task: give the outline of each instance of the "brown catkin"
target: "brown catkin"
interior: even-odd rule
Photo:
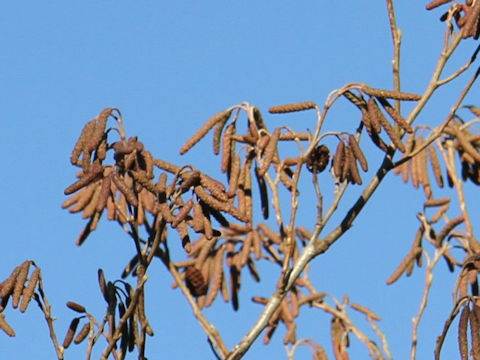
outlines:
[[[67,307],[79,313],[85,313],[86,311],[85,307],[82,305],[72,301],[68,301],[66,304]]]
[[[359,162],[363,171],[366,172],[368,171],[368,165],[367,160],[354,136],[351,134],[349,134],[348,139],[349,144],[354,156]]]
[[[402,129],[408,133],[413,133],[413,128],[408,123],[390,103],[385,99],[381,97],[377,97],[377,98],[380,102],[382,106],[385,110],[390,116]]]
[[[135,181],[136,182],[140,184],[140,185],[151,193],[156,195],[157,193],[157,188],[155,184],[149,179],[148,175],[149,174],[142,170],[138,171],[135,171],[131,170],[130,172],[129,170],[129,174]]]
[[[12,294],[20,268],[21,264],[14,269],[9,277],[4,281],[0,284],[0,296],[1,298],[5,298]]]
[[[175,217],[171,225],[175,229],[181,222],[185,220],[185,219],[190,212],[192,208],[194,203],[193,199],[190,199],[184,204],[178,213]]]
[[[88,323],[85,323],[75,338],[74,341],[75,344],[79,344],[86,338],[90,331],[90,326],[91,328],[90,322],[86,322]]]
[[[69,347],[72,341],[79,323],[80,318],[74,318],[71,322],[64,339],[63,343],[63,347],[66,349]]]
[[[109,303],[109,300],[107,290],[107,285],[103,270],[102,269],[98,269],[98,281],[100,290],[106,302]]]
[[[193,205],[193,217],[191,223],[190,221],[190,225],[195,232],[198,233],[203,231],[204,229],[204,225],[203,221],[204,217],[202,206],[197,202],[196,201]]]
[[[337,146],[335,154],[333,160],[333,168],[335,177],[340,178],[342,174],[343,167],[345,166],[344,153],[345,144],[340,140]]]
[[[221,166],[221,170],[224,174],[229,170],[230,166],[232,151],[233,146],[234,148],[234,141],[232,138],[235,132],[235,124],[232,123],[227,126],[224,133],[222,140]]]
[[[434,207],[441,206],[447,204],[449,204],[451,199],[447,197],[446,198],[430,199],[424,202],[424,207]]]
[[[181,222],[177,225],[176,229],[179,235],[181,242],[182,246],[188,254],[191,250],[191,243],[188,231],[188,229],[185,222]]]
[[[268,194],[266,183],[264,177],[260,176],[257,167],[255,167],[255,174],[260,195],[261,205],[262,214],[264,219],[268,219],[269,215],[269,211]]]
[[[229,174],[229,189],[227,193],[227,197],[231,197],[235,196],[235,195],[239,181],[240,174],[241,170],[241,161],[239,156],[235,155],[232,158],[230,170]]]
[[[5,318],[5,314],[1,313],[0,314],[0,329],[2,329],[8,336],[13,337],[16,335],[14,330],[11,327],[6,321]]]
[[[349,303],[349,304],[351,308],[364,314],[369,318],[373,320],[380,321],[381,319],[378,315],[371,310],[366,307],[363,306],[355,303]]]
[[[213,276],[211,284],[210,290],[205,301],[205,306],[208,307],[212,304],[220,290],[222,286],[223,270],[223,259],[225,248],[225,246],[220,246],[217,250],[214,256],[213,265]]]
[[[138,206],[138,200],[134,192],[125,182],[121,177],[114,173],[113,175],[112,173],[112,179],[117,188],[121,191],[128,203],[136,207]]]
[[[180,189],[182,193],[183,193],[189,190],[192,186],[196,186],[199,183],[201,174],[199,171],[195,170],[181,175],[182,179],[182,181],[180,185]]]
[[[85,219],[92,217],[92,215],[96,212],[96,208],[100,197],[101,189],[101,184],[97,183],[96,184],[95,189],[93,194],[88,204],[84,209],[82,214],[82,218]]]
[[[372,129],[373,132],[377,134],[381,134],[381,124],[387,121],[385,117],[378,106],[378,105],[373,97],[370,97],[367,103],[367,108],[371,125]]]
[[[440,209],[438,209],[432,217],[429,222],[432,223],[432,224],[437,222],[446,212],[449,208],[449,204],[445,204],[447,205],[443,205]]]
[[[277,146],[280,134],[281,128],[276,128],[273,133],[272,133],[264,151],[264,157],[262,165],[258,172],[260,176],[264,176],[268,169],[274,157],[277,152]]]
[[[441,246],[442,241],[443,241],[448,234],[457,226],[464,222],[464,219],[463,215],[459,216],[459,217],[449,220],[442,229],[437,235],[435,241],[437,246]]]
[[[364,99],[360,96],[355,95],[355,94],[348,90],[349,91],[345,91],[342,95],[343,95],[350,101],[355,105],[360,108],[363,108],[367,106],[367,104]]]
[[[216,114],[209,119],[207,121],[185,144],[181,147],[180,152],[181,155],[185,154],[188,151],[206,135],[210,130],[212,128],[219,122],[229,118],[232,110],[225,110]]]
[[[84,188],[76,194],[72,196],[72,198],[76,198],[75,205],[69,209],[70,214],[71,213],[76,213],[85,209],[85,207],[89,204],[97,186],[97,183],[91,183],[91,184]]]
[[[433,144],[428,147],[428,153],[433,173],[436,180],[437,184],[440,188],[443,188],[444,184],[444,182],[441,170],[440,163],[439,163],[435,147]]]
[[[239,212],[235,207],[229,203],[220,201],[214,197],[210,195],[200,186],[195,186],[194,190],[197,196],[207,205],[215,210],[226,212],[241,221],[246,222],[247,220],[244,215]]]
[[[206,189],[217,199],[223,202],[228,202],[229,198],[226,192],[225,187],[221,182],[214,179],[205,174],[201,174],[200,179],[200,185]]]
[[[458,340],[460,355],[462,360],[468,360],[468,339],[467,334],[468,324],[470,316],[470,310],[468,305],[465,305],[462,310],[460,317],[458,328]]]
[[[351,177],[352,183],[355,184],[361,185],[362,184],[362,180],[359,173],[355,158],[350,146],[345,146],[345,160],[349,170],[349,174]]]
[[[225,113],[229,115],[221,117],[217,123],[216,123],[213,136],[213,150],[215,155],[218,155],[220,152],[220,148],[221,136],[224,128],[231,114],[231,110],[230,112]]]
[[[109,175],[103,178],[99,195],[98,201],[96,205],[96,210],[97,212],[101,212],[107,205],[107,200],[109,199],[107,198],[111,196],[111,176]]]
[[[380,109],[378,109],[378,113],[378,114],[382,114],[376,117],[379,121],[381,125],[385,130],[388,136],[396,147],[403,153],[405,153],[406,149],[397,132],[391,125],[382,113]],[[372,98],[369,100],[373,100],[376,104],[375,100]],[[377,107],[378,108],[378,104]]]
[[[20,310],[23,314],[26,310],[31,300],[34,295],[34,292],[39,280],[40,276],[40,268],[36,267],[29,279],[28,285],[23,289],[22,293],[22,297],[20,306]]]
[[[273,106],[268,109],[269,112],[273,114],[295,112],[307,110],[316,108],[316,104],[314,102],[310,101],[306,101],[304,102],[296,103],[279,105]]]
[[[388,98],[397,100],[410,101],[416,101],[421,99],[421,95],[396,91],[382,89],[372,88],[367,85],[362,85],[362,91],[370,96],[374,96],[380,98]]]
[[[254,228],[252,231],[252,238],[253,250],[255,257],[256,260],[258,260],[262,257],[261,250],[261,240],[260,236],[256,230]]]
[[[30,266],[32,262],[29,260],[27,260],[20,265],[19,271],[15,281],[15,283],[13,291],[13,298],[12,305],[15,309],[18,307],[23,290],[27,279]]]
[[[88,172],[87,172],[75,182],[69,186],[64,190],[64,195],[69,195],[75,192],[88,185],[94,181],[100,176],[103,171],[103,167],[99,164],[95,163],[89,170]]]
[[[474,360],[480,360],[480,320],[477,316],[477,312],[475,310],[470,312],[469,321],[470,322],[471,338],[472,342],[471,347],[471,352],[473,359]]]
[[[387,280],[385,284],[390,285],[392,284],[400,278],[400,277],[405,271],[410,264],[419,255],[417,254],[422,252],[422,248],[414,248],[409,253],[402,261]]]

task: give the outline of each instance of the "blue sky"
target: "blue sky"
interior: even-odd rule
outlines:
[[[259,107],[272,129],[283,121],[302,131],[315,128],[315,117],[311,114],[280,116],[267,115],[269,105],[309,100],[323,104],[329,92],[349,82],[362,81],[379,88],[391,88],[391,65],[392,50],[385,1],[328,2],[320,1],[161,2],[157,1],[83,1],[9,2],[0,8],[1,47],[0,58],[0,128],[5,149],[3,158],[0,215],[3,227],[0,278],[6,278],[14,267],[26,259],[34,259],[42,269],[46,293],[53,307],[58,335],[62,338],[74,313],[65,307],[66,300],[79,301],[100,318],[104,309],[96,279],[97,268],[103,268],[108,279],[116,279],[133,252],[132,244],[114,224],[104,222],[80,249],[74,243],[84,221],[59,208],[64,199],[63,189],[73,181],[76,170],[69,165],[69,155],[84,123],[108,106],[121,109],[128,135],[136,135],[154,155],[179,164],[192,163],[202,170],[219,173],[215,158],[210,158],[210,141],[205,141],[183,158],[177,153],[181,145],[210,115],[245,100]],[[314,260],[311,272],[318,290],[330,292],[340,299],[347,292],[352,300],[376,310],[384,320],[379,325],[387,334],[394,357],[400,359],[409,356],[411,319],[416,314],[424,269],[388,288],[384,281],[407,252],[418,225],[414,213],[420,210],[424,195],[403,185],[393,176],[386,180],[350,230],[328,253]],[[156,335],[147,342],[149,359],[213,358],[206,339],[178,290],[170,290],[171,278],[160,263],[153,264],[147,287],[147,310]],[[438,21],[441,11],[425,12],[423,2],[397,2],[397,23],[403,31],[402,87],[408,92],[423,92],[443,43],[443,24]],[[18,335],[13,340],[0,333],[0,348],[3,358],[54,358],[54,351],[41,313],[33,305],[24,315],[9,308],[4,312]],[[261,308],[248,300],[254,295],[269,296],[273,289],[268,276],[258,285],[244,275],[239,312],[234,313],[229,305],[220,302],[205,312],[223,334],[228,346],[233,346],[250,327]],[[429,358],[451,305],[451,293],[455,279],[441,265],[436,275],[440,278],[432,289],[431,304],[420,327],[419,358]],[[329,318],[322,313],[306,310],[298,329],[299,337],[308,336],[329,347],[328,329]],[[464,76],[434,98],[418,121],[434,124],[441,120],[452,105],[449,90],[456,94],[468,77]],[[332,110],[325,129],[353,131],[359,116],[345,103]],[[281,340],[285,331],[281,326],[269,347],[256,343],[245,359],[286,358]],[[300,214],[305,226],[313,225],[315,203],[306,198]],[[463,44],[452,62],[458,66],[467,60],[475,44],[471,39]],[[67,350],[66,359],[84,359],[85,347],[80,345]],[[352,359],[366,358],[365,350],[352,343]],[[445,349],[445,358],[457,357],[456,345],[450,341]],[[478,89],[476,85],[465,102],[478,104]],[[347,194],[345,208],[359,193],[355,187]],[[296,359],[310,359],[308,351],[300,350]],[[367,147],[374,160],[381,161],[374,147]],[[265,266],[266,274],[275,275],[275,269]]]

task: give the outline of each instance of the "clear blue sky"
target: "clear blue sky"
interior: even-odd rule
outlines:
[[[279,117],[267,114],[269,105],[309,100],[322,104],[330,91],[352,81],[364,81],[375,87],[391,88],[391,44],[385,1],[176,1],[143,1],[105,0],[74,2],[58,1],[4,2],[0,12],[1,51],[0,56],[0,128],[4,150],[0,189],[2,236],[0,279],[6,278],[17,264],[32,258],[42,269],[46,294],[51,303],[58,335],[62,338],[74,313],[65,307],[66,300],[79,301],[100,318],[104,308],[96,281],[97,268],[103,268],[108,279],[116,279],[134,250],[131,241],[112,223],[104,222],[80,249],[74,243],[84,221],[59,208],[64,199],[63,189],[73,181],[76,170],[69,165],[70,153],[83,124],[109,105],[121,109],[128,135],[136,135],[157,156],[176,163],[193,163],[204,171],[218,171],[215,161],[205,155],[211,146],[209,139],[182,159],[177,153],[181,145],[210,115],[245,100],[260,107],[271,128],[284,121],[302,131],[315,126],[313,115]],[[375,309],[384,320],[378,325],[387,333],[394,359],[406,359],[410,351],[411,318],[416,314],[423,281],[423,269],[387,288],[384,281],[409,249],[418,224],[414,214],[421,209],[423,194],[403,186],[398,178],[387,179],[347,235],[314,262],[311,274],[319,291],[328,291],[341,299],[346,292],[353,301]],[[213,359],[206,339],[179,291],[170,289],[171,278],[160,263],[153,264],[147,287],[147,311],[156,335],[147,342],[148,359]],[[443,25],[438,21],[441,11],[426,12],[425,1],[397,2],[398,25],[403,31],[402,88],[412,92],[423,92],[443,42]],[[9,308],[4,312],[18,335],[12,340],[0,332],[0,352],[5,359],[54,359],[54,352],[43,317],[34,305],[24,315]],[[231,347],[245,334],[261,308],[249,302],[252,295],[269,296],[272,290],[268,276],[259,286],[244,274],[239,313],[221,301],[206,312]],[[420,328],[419,359],[431,358],[435,340],[450,309],[454,277],[441,266],[436,275],[442,277],[432,290],[431,302]],[[298,337],[310,336],[329,347],[329,318],[320,312],[307,311],[299,324]],[[281,325],[269,347],[262,346],[260,339],[245,359],[286,358],[281,340],[285,331]],[[358,118],[349,106],[339,106],[328,120],[327,129],[354,130]],[[432,124],[443,119],[452,104],[447,92],[442,92],[419,120]],[[301,222],[308,227],[314,222],[315,203],[306,200],[301,211]],[[463,45],[454,63],[461,64],[467,59],[475,44],[471,39]],[[66,353],[66,359],[84,359],[85,347],[73,345]],[[352,342],[351,359],[366,358],[365,349]],[[450,341],[444,352],[445,358],[457,358],[457,345]],[[308,351],[300,350],[296,359],[310,359]],[[347,197],[347,204],[359,194],[355,187]],[[478,102],[478,96],[469,95],[469,102]],[[479,93],[476,85],[471,94]]]

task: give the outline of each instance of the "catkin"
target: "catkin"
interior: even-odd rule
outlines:
[[[121,191],[128,203],[136,207],[138,206],[138,200],[133,191],[124,181],[121,177],[114,173],[113,175],[112,173],[112,179],[117,188]]]
[[[385,130],[388,136],[392,141],[395,146],[403,153],[405,153],[406,149],[397,132],[390,124],[385,117],[381,111],[378,107],[378,105],[376,105],[377,109],[378,109],[377,114],[377,118],[381,125]],[[375,99],[371,98],[370,100],[372,100],[376,104]]]
[[[22,297],[20,306],[20,310],[23,314],[26,310],[31,300],[34,295],[34,292],[40,277],[40,268],[36,267],[32,274],[30,278],[27,286],[23,289],[22,293]]]
[[[441,170],[440,164],[438,160],[436,150],[433,144],[428,147],[428,153],[433,173],[436,180],[437,184],[440,188],[443,188],[444,184],[444,182]]]
[[[86,322],[79,332],[75,338],[74,341],[75,344],[79,344],[86,338],[90,331],[90,322]]]
[[[360,108],[364,108],[368,105],[367,104],[364,99],[360,96],[355,95],[355,94],[348,90],[349,91],[345,91],[342,95],[343,95],[350,101],[355,105]]]
[[[14,269],[9,277],[4,281],[0,284],[0,297],[3,298],[8,297],[12,292],[16,282],[17,276],[20,270],[21,264]]]
[[[460,317],[458,328],[458,340],[460,355],[462,360],[468,360],[468,339],[467,334],[468,324],[470,316],[470,310],[468,305],[465,305],[462,310]]]
[[[400,278],[400,277],[405,271],[410,264],[418,255],[418,254],[422,252],[422,248],[415,248],[405,257],[399,265],[394,271],[391,275],[386,281],[387,286],[392,284]]]
[[[222,286],[223,270],[223,259],[225,248],[225,246],[220,246],[217,250],[214,256],[213,265],[213,277],[210,290],[205,301],[205,306],[208,307],[212,304]]]
[[[382,106],[385,110],[390,116],[402,129],[408,133],[413,133],[413,129],[410,125],[399,113],[387,100],[381,97],[377,97],[377,98],[380,102]]]
[[[32,262],[29,260],[27,260],[20,265],[19,271],[15,281],[15,284],[13,290],[13,298],[12,305],[15,309],[18,307],[24,286],[27,279],[30,266]]]
[[[1,313],[0,314],[0,329],[2,329],[8,336],[13,337],[16,335],[14,330],[11,327],[6,321],[5,318],[5,314]]]
[[[226,193],[225,186],[220,182],[212,178],[205,174],[201,174],[200,179],[200,185],[206,189],[217,199],[222,202],[226,202],[230,199]]]
[[[463,215],[459,216],[459,217],[449,220],[438,234],[437,233],[436,240],[436,245],[439,247],[446,236],[457,226],[464,222],[464,218]]]
[[[92,183],[87,186],[80,191],[75,194],[68,199],[62,204],[62,208],[65,209],[75,204],[74,206],[69,209],[69,213],[75,213],[83,210],[90,201],[91,197],[93,194],[96,187],[96,183]]]
[[[63,347],[66,349],[69,347],[72,341],[79,323],[80,318],[74,318],[71,322],[64,339],[63,343]]]
[[[215,155],[218,155],[220,152],[220,148],[221,136],[224,128],[231,114],[231,110],[228,114],[228,116],[224,116],[220,118],[218,122],[216,123],[213,136],[213,150]]]
[[[186,202],[178,213],[175,217],[171,225],[174,229],[175,228],[183,221],[184,221],[187,216],[190,212],[193,206],[193,199],[191,199]]]
[[[273,114],[282,113],[286,113],[302,111],[316,108],[316,104],[314,102],[310,101],[306,101],[304,102],[296,103],[279,105],[273,106],[268,109],[269,112]]]
[[[75,192],[88,185],[98,178],[101,174],[103,171],[103,167],[99,164],[95,163],[89,170],[88,172],[84,173],[84,175],[78,180],[69,186],[64,190],[64,195],[69,195]]]
[[[86,311],[85,307],[82,305],[72,301],[68,301],[66,304],[67,307],[79,313],[85,313]]]
[[[361,305],[354,303],[349,303],[349,304],[351,308],[360,312],[364,314],[369,318],[376,321],[380,321],[381,319],[378,315],[371,310]]]
[[[246,222],[247,220],[244,215],[239,212],[234,206],[229,203],[220,201],[214,197],[210,195],[200,186],[195,186],[194,191],[199,198],[207,205],[215,210],[223,211],[228,213],[242,222]]]
[[[366,172],[368,171],[368,165],[367,160],[360,147],[358,143],[353,135],[349,134],[348,141],[351,149],[355,157],[359,162],[363,171]]]
[[[95,184],[95,189],[93,194],[88,204],[84,209],[82,214],[82,218],[85,219],[90,218],[96,211],[97,205],[100,197],[101,189],[101,185],[99,184]]]
[[[222,143],[221,164],[221,172],[226,173],[230,167],[231,158],[232,154],[232,149],[234,146],[234,141],[232,137],[235,132],[235,124],[229,124],[226,128],[222,139]]]
[[[383,123],[388,121],[385,118],[385,117],[379,108],[378,105],[373,97],[370,97],[367,103],[367,108],[371,125],[372,129],[373,132],[377,134],[381,134],[381,127]]]
[[[261,205],[262,214],[264,219],[268,219],[269,215],[269,210],[268,195],[267,188],[265,180],[262,176],[259,175],[259,172],[257,167],[255,167],[255,174],[259,190],[260,195]]]
[[[345,154],[345,161],[347,166],[345,167],[348,169],[348,173],[350,176],[353,184],[357,184],[360,185],[362,184],[362,180],[359,173],[355,158],[350,146],[345,146],[344,152]]]
[[[223,121],[226,117],[227,121],[231,114],[232,110],[225,110],[216,114],[209,119],[207,121],[185,144],[181,147],[180,152],[181,155],[185,154],[188,151],[206,135],[218,122]]]
[[[93,133],[95,128],[95,118],[85,124],[83,128],[80,136],[75,145],[70,158],[71,164],[76,165],[80,165],[79,160],[80,156],[82,153]]]
[[[434,207],[441,206],[447,204],[449,204],[451,199],[447,197],[448,198],[430,199],[424,202],[424,207]]]
[[[388,98],[397,100],[410,101],[416,101],[421,99],[421,95],[390,90],[372,88],[367,85],[362,85],[362,91],[370,96],[374,96],[378,98]]]
[[[335,177],[340,178],[342,174],[343,168],[345,166],[344,153],[345,143],[344,145],[343,141],[339,141],[339,142],[336,149],[335,155],[333,161],[333,168]]]
[[[449,208],[449,204],[446,204],[436,211],[436,212],[432,217],[430,220],[430,223],[436,223],[446,212]]]
[[[280,134],[281,129],[280,128],[276,128],[273,133],[272,133],[264,151],[264,157],[263,162],[261,167],[258,171],[259,176],[264,176],[268,169],[277,151],[277,147],[278,141]]]

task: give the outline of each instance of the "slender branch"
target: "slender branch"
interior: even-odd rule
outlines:
[[[416,358],[416,354],[418,338],[418,327],[423,314],[428,302],[428,298],[430,290],[434,277],[433,270],[438,262],[449,249],[449,245],[448,242],[444,242],[443,247],[435,249],[435,254],[433,259],[429,262],[425,271],[425,284],[420,304],[417,315],[412,319],[412,340],[411,347],[410,360],[414,360]]]
[[[392,0],[386,0],[389,19],[393,45],[394,51],[394,56],[392,62],[393,77],[394,87],[396,91],[400,91],[401,88],[400,83],[400,52],[401,38],[402,34],[401,30],[397,28],[393,2]],[[399,113],[400,111],[400,101],[396,99],[396,108]]]

